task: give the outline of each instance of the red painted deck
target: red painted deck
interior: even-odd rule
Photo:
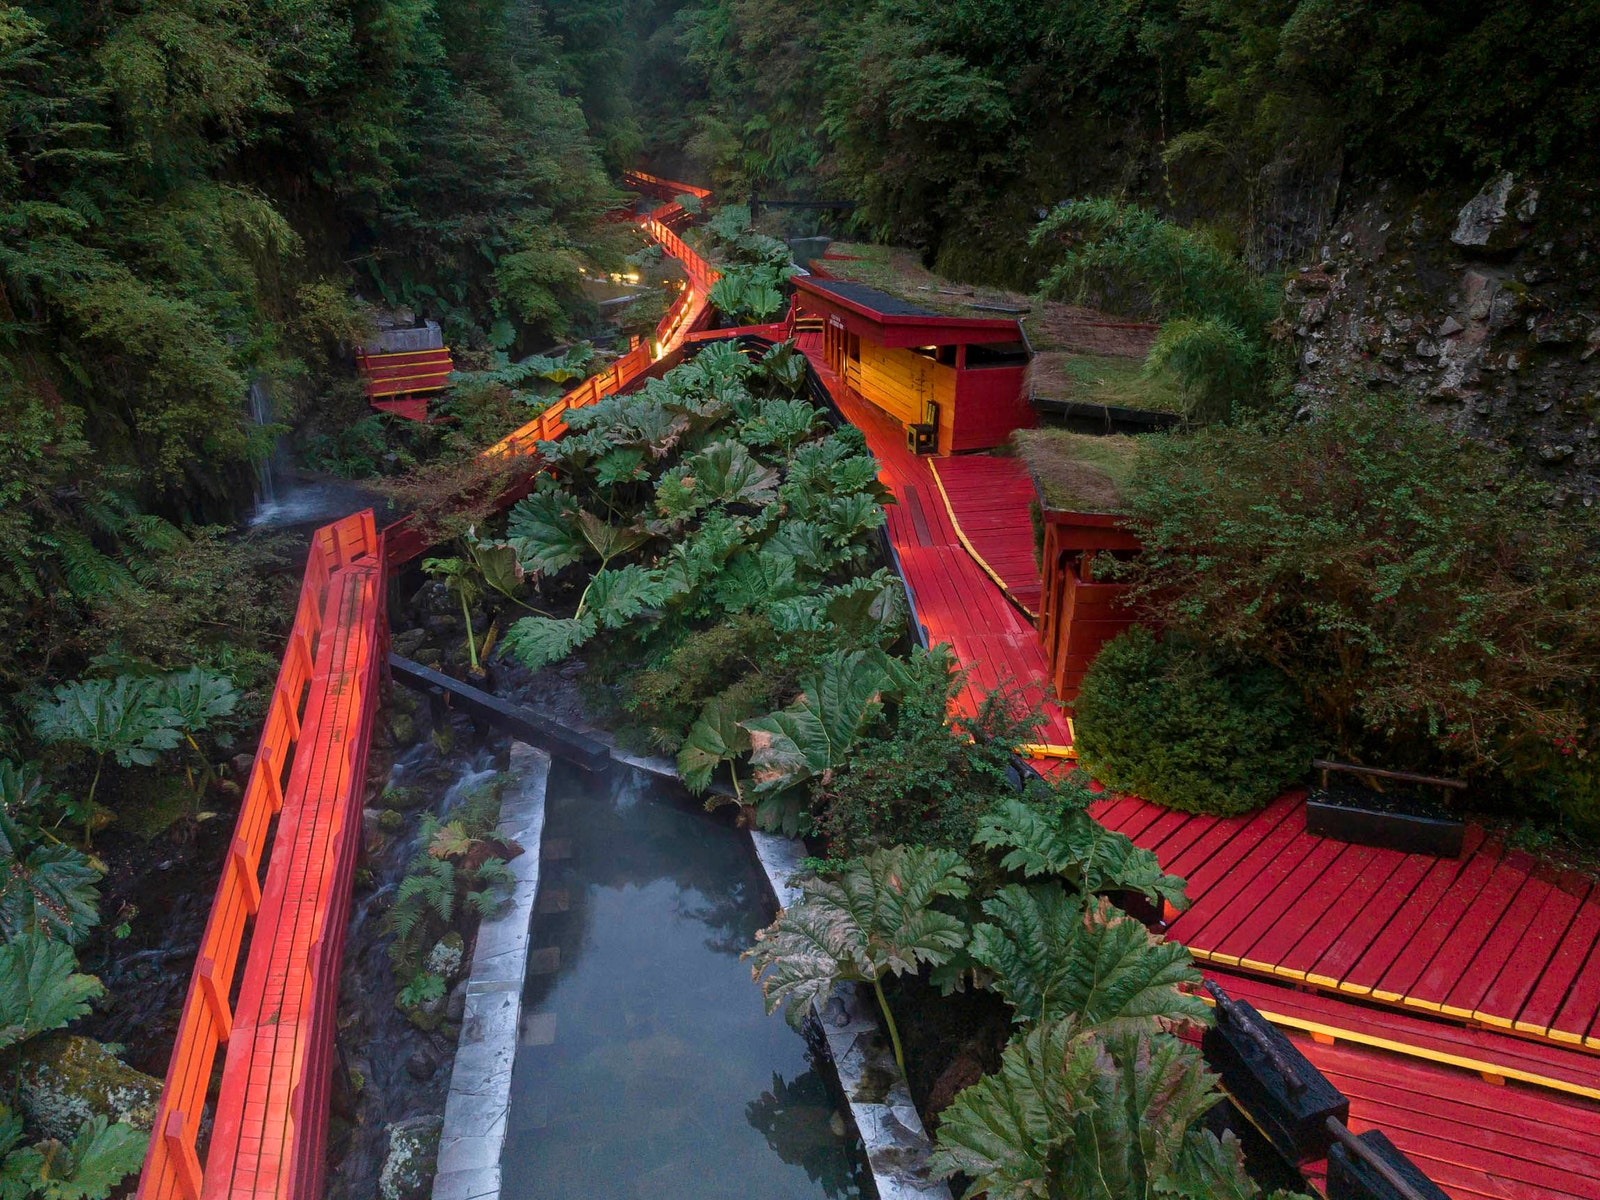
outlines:
[[[1600,1125],[1600,1106],[1511,1084],[1497,1085],[1450,1068],[1422,1062],[1398,1061],[1391,1055],[1348,1044],[1319,1045],[1309,1035],[1289,1034],[1297,1047],[1351,1102],[1350,1127],[1357,1133],[1379,1128],[1454,1200],[1593,1200],[1600,1195],[1600,1144],[1594,1132]]]
[[[962,543],[996,583],[1032,619],[1037,621],[1041,599],[1041,581],[1029,508],[1035,497],[1035,487],[1025,465],[1020,458],[969,454],[928,461]]]
[[[1165,869],[1187,877],[1192,905],[1168,930],[1204,961],[1565,1045],[1600,1050],[1600,897],[1586,878],[1543,872],[1524,854],[1506,851],[1472,826],[1459,861],[1343,844],[1305,834],[1301,796],[1291,793],[1251,816],[1228,818],[1188,816],[1131,798],[1103,802],[1095,811],[1103,822],[1156,853]]]
[[[880,478],[894,493],[897,503],[888,507],[888,529],[929,644],[948,643],[969,675],[964,699],[967,711],[972,711],[985,693],[1005,683],[1019,686],[1030,699],[1047,704],[1048,723],[1039,733],[1042,744],[1058,747],[1070,746],[1071,734],[1064,710],[1048,696],[1042,681],[1048,677],[1048,664],[1032,624],[1009,602],[963,546],[927,460],[907,452],[902,426],[844,385],[823,360],[819,336],[807,334],[798,343],[830,391],[844,416],[863,431],[870,449],[880,462]]]

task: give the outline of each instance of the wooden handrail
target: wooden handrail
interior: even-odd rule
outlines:
[[[1469,785],[1464,781],[1439,777],[1432,777],[1414,773],[1366,767],[1358,765],[1327,760],[1313,759],[1311,766],[1321,771],[1324,789],[1328,786],[1327,776],[1329,771],[1339,771],[1367,775],[1404,782],[1464,791]]]

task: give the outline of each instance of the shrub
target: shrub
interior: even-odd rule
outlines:
[[[1101,651],[1085,677],[1074,710],[1080,762],[1106,785],[1181,811],[1229,815],[1261,807],[1307,767],[1309,756],[1302,711],[1281,675],[1269,668],[1227,669],[1176,640],[1158,641],[1146,628],[1135,626],[1112,640]]]
[[[1140,207],[1102,199],[1077,200],[1056,207],[1034,231],[1030,245],[1058,253],[1058,259],[1039,285],[1044,296],[1096,302],[1121,311],[1143,310],[1165,321],[1145,365],[1151,375],[1170,371],[1184,389],[1184,414],[1205,420],[1221,420],[1263,399],[1269,373],[1268,328],[1279,306],[1278,287],[1204,233],[1184,228]]]
[[[1492,775],[1511,770],[1524,748],[1583,738],[1600,668],[1600,576],[1587,530],[1552,507],[1547,489],[1511,471],[1502,453],[1437,423],[1400,397],[1353,396],[1333,399],[1311,420],[1236,428],[1209,428],[1191,437],[1155,438],[1148,445],[1128,497],[1131,524],[1146,550],[1130,568],[1136,594],[1165,628],[1213,646],[1230,659],[1265,663],[1288,677],[1311,717],[1346,756],[1370,755],[1399,765]]]
[[[972,717],[952,712],[951,703],[964,684],[949,648],[940,645],[931,651],[914,653],[907,667],[912,683],[902,688],[878,735],[862,739],[830,787],[818,795],[826,807],[817,821],[832,855],[849,855],[869,848],[914,840],[934,846],[963,849],[970,845],[979,820],[1015,790],[1007,777],[1014,746],[1035,740],[1041,718],[1013,691],[999,689],[989,694]]]

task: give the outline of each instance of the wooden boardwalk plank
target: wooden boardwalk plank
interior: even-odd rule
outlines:
[[[1035,701],[1047,700],[1048,662],[1031,625],[1005,598],[961,542],[927,460],[908,453],[900,425],[845,387],[827,366],[813,338],[800,343],[844,415],[861,430],[880,465],[880,478],[901,503],[888,506],[888,532],[898,551],[907,582],[931,644],[948,643],[970,675],[962,707],[972,713],[986,691],[1009,681]],[[1057,703],[1046,703],[1046,723],[1038,736],[1045,744],[1068,745],[1072,739],[1065,712]]]
[[[1600,938],[1600,906],[1592,895],[1573,918],[1512,1025],[1519,1032],[1545,1036],[1558,1015],[1574,981]]]
[[[1404,1000],[1432,963],[1435,955],[1452,935],[1464,931],[1468,939],[1485,937],[1488,926],[1472,907],[1499,867],[1495,857],[1480,853],[1464,863],[1441,863],[1438,878],[1449,880],[1421,920],[1405,922],[1405,936],[1374,947],[1373,967],[1385,951],[1392,951],[1382,973],[1371,981],[1374,998],[1391,1002]],[[1451,973],[1452,981],[1466,965],[1459,953],[1440,965],[1441,972]],[[1354,981],[1365,982],[1359,963]]]

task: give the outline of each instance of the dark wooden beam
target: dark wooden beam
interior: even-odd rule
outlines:
[[[513,735],[587,771],[596,772],[607,770],[611,762],[610,751],[604,744],[546,718],[523,706],[503,699],[404,657],[391,653],[387,658],[393,677],[407,686],[420,691],[440,691],[461,707]]]

